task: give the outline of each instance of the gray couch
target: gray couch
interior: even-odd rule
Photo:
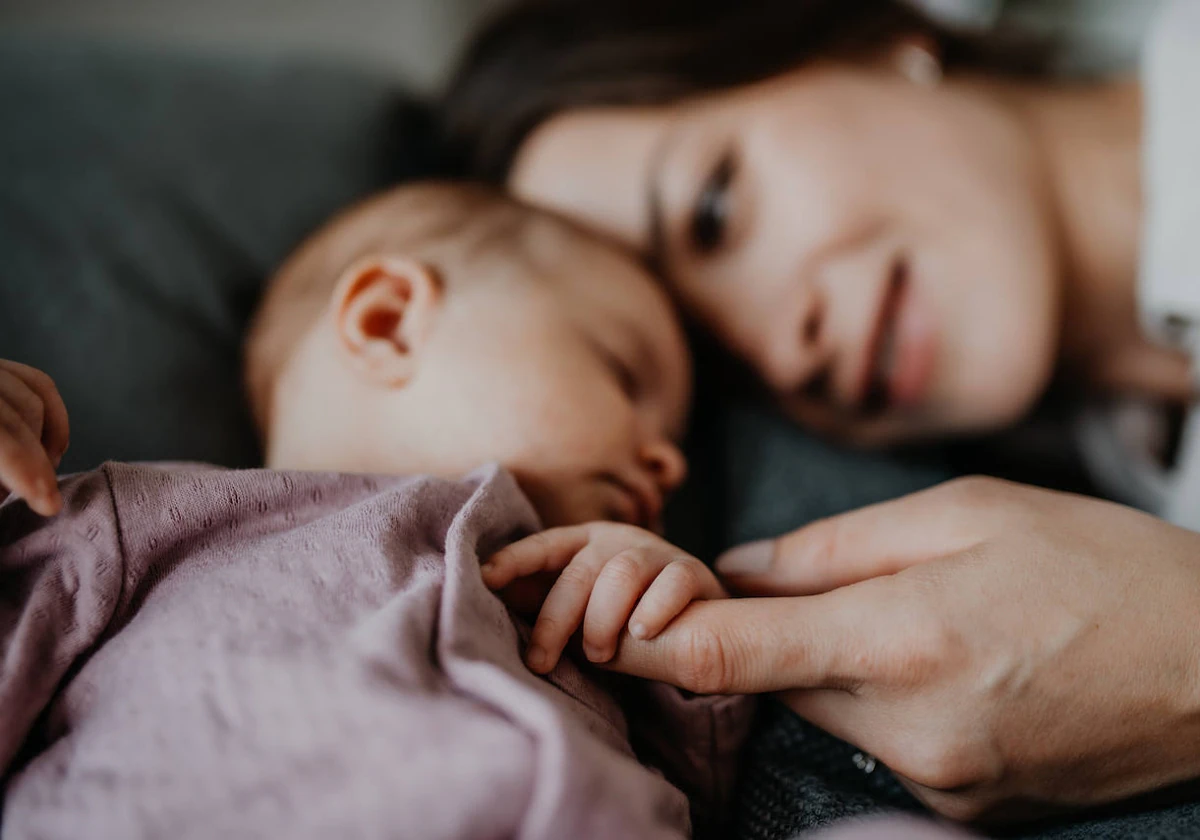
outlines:
[[[403,179],[438,173],[436,146],[427,109],[389,81],[332,66],[282,58],[233,60],[0,37],[0,355],[41,367],[57,379],[72,415],[72,444],[63,470],[88,469],[103,460],[198,460],[233,466],[254,466],[259,457],[239,386],[240,336],[264,277],[306,233],[346,202]],[[734,542],[776,534],[816,518],[934,484],[979,462],[964,459],[964,449],[911,453],[902,458],[845,452],[809,438],[753,401],[731,401],[705,352],[690,452],[694,479],[669,512],[670,535],[705,558]],[[777,707],[767,706],[749,748],[734,834],[747,838],[784,838],[844,816],[887,808],[917,808],[883,767],[867,774],[853,747],[831,738]],[[1200,837],[1200,808],[1187,806],[1038,830],[1041,837]]]

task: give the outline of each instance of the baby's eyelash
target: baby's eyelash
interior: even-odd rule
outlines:
[[[632,399],[637,397],[639,389],[637,379],[631,367],[614,357],[611,362],[611,366],[623,392]]]

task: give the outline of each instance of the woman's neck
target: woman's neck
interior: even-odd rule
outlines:
[[[1123,81],[1091,86],[1010,86],[1002,93],[1025,124],[1045,164],[1054,214],[1059,226],[1062,258],[1063,296],[1060,366],[1068,379],[1107,393],[1140,394],[1158,399],[1184,401],[1192,395],[1188,361],[1184,355],[1156,345],[1144,336],[1140,326],[1136,292],[1143,201],[1141,191],[1141,88],[1134,82]]]

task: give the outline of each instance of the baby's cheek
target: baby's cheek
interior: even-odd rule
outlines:
[[[573,387],[558,394],[545,394],[530,413],[531,425],[525,440],[527,455],[532,459],[563,468],[574,466],[587,471],[608,471],[623,466],[634,446],[629,441],[633,418],[631,409],[616,400],[606,398],[599,383],[595,390]]]

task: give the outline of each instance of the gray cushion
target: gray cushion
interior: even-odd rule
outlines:
[[[0,355],[41,367],[57,380],[72,418],[72,444],[62,469],[87,469],[103,460],[192,459],[237,466],[254,464],[259,456],[239,387],[240,336],[263,278],[308,231],[344,203],[406,175],[429,171],[430,161],[426,113],[386,80],[288,58],[214,59],[7,37],[0,40],[0,299]]]

